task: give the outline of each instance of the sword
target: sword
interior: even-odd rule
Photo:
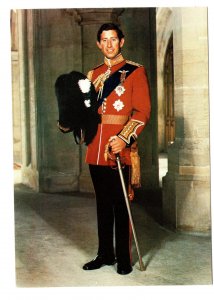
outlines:
[[[136,247],[139,260],[139,262],[140,270],[143,271],[145,270],[145,267],[143,263],[142,258],[139,247],[137,238],[136,233],[132,216],[130,206],[128,197],[125,183],[123,173],[120,159],[120,155],[118,154],[116,154],[116,160],[119,172],[121,183],[123,191],[126,204],[129,217],[134,238]]]

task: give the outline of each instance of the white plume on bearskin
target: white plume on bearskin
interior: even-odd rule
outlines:
[[[82,79],[78,81],[78,84],[83,94],[84,93],[88,93],[90,90],[91,85],[91,81],[88,80],[90,79],[85,78],[87,79]]]

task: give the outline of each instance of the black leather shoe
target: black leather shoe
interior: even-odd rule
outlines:
[[[118,264],[117,269],[117,273],[121,275],[126,275],[132,272],[132,266],[130,265],[124,265]]]
[[[115,264],[116,261],[115,258],[111,259],[106,259],[103,257],[99,255],[97,255],[93,260],[85,264],[83,267],[84,270],[93,270],[98,269],[105,265],[111,265]]]

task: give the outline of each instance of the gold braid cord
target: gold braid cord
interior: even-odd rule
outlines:
[[[136,142],[134,142],[131,147],[130,158],[131,156],[131,186],[135,187],[133,188],[137,188],[141,187],[141,180],[140,163],[140,157],[138,153],[138,147]]]
[[[116,159],[115,155],[112,155],[110,151],[110,143],[108,143],[105,145],[104,158],[106,162],[109,160],[115,161]]]
[[[94,85],[96,90],[103,86],[104,82],[106,79],[105,73],[103,73],[99,75],[93,82]],[[91,82],[92,80],[92,78],[94,70],[92,70],[88,72],[87,77]]]

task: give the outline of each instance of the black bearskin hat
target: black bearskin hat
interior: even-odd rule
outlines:
[[[76,142],[81,139],[83,131],[85,145],[87,145],[91,142],[95,135],[97,131],[98,123],[100,123],[100,117],[97,111],[98,107],[96,93],[94,86],[87,78],[84,74],[76,71],[73,71],[67,74],[63,74],[58,77],[55,83],[55,92],[57,99],[59,115],[59,127],[69,128],[70,129],[67,131],[60,130],[65,133],[73,131],[74,136]]]

